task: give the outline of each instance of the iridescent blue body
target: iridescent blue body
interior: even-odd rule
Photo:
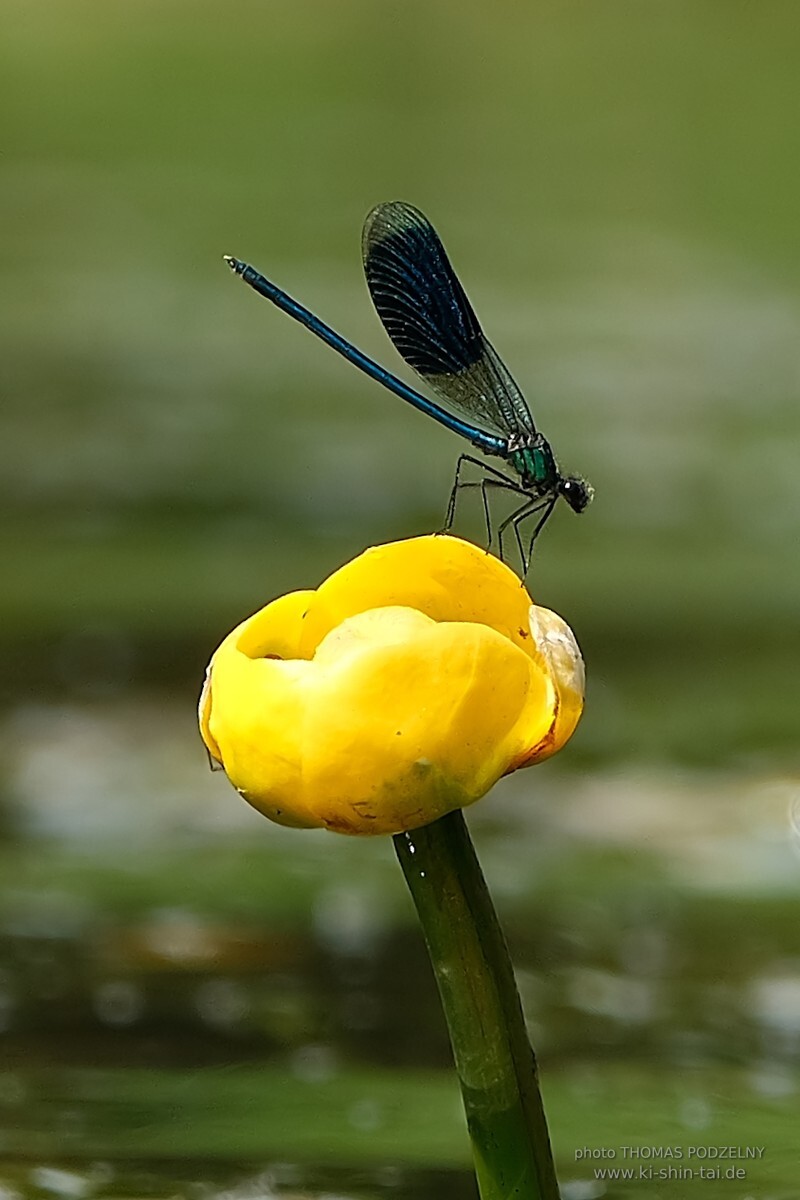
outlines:
[[[512,527],[525,573],[536,539],[561,496],[575,512],[582,512],[592,498],[592,488],[582,477],[561,474],[548,440],[538,431],[519,387],[483,332],[434,228],[419,210],[401,201],[378,205],[366,219],[363,236],[363,259],[368,286],[380,319],[401,356],[449,407],[442,407],[376,363],[245,262],[225,256],[230,268],[256,291],[298,321],[354,365],[401,398],[462,437],[487,456],[503,459],[513,476],[467,454],[460,455],[444,528],[451,528],[458,491],[465,487],[480,487],[490,545],[493,539],[487,490],[494,488],[517,494],[523,501],[496,528],[502,558],[504,532]],[[483,469],[478,482],[460,478],[467,463]],[[534,514],[537,518],[533,532],[523,541],[519,527]]]

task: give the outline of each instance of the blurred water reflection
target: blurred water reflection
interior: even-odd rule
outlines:
[[[586,472],[598,494],[584,520],[554,517],[532,577],[536,599],[562,611],[579,634],[589,666],[588,713],[564,760],[507,782],[469,818],[509,935],[542,1071],[566,1198],[608,1195],[578,1148],[694,1141],[765,1145],[747,1186],[793,1196],[800,1028],[797,704],[800,302],[795,6],[617,3],[577,8],[552,0],[498,14],[478,4],[256,3],[121,5],[8,2],[0,58],[9,121],[2,163],[2,361],[0,668],[0,1200],[181,1195],[193,1200],[470,1196],[473,1183],[438,1000],[389,846],[270,828],[205,768],[192,710],[207,654],[228,628],[276,593],[313,584],[365,545],[438,527],[458,446],[232,285],[220,254],[244,254],[389,367],[396,365],[368,304],[357,253],[360,223],[373,202],[401,196],[431,212],[479,313],[567,468]],[[714,1195],[681,1182],[663,1184],[661,1196]],[[480,534],[481,512],[465,507],[463,532]]]
[[[235,796],[224,777],[207,771],[190,711],[162,696],[21,708],[6,719],[6,822],[11,833],[0,848],[0,1002],[6,1070],[0,1132],[10,1154],[157,1157],[161,1105],[175,1103],[175,1154],[197,1158],[209,1133],[187,1139],[180,1129],[207,1127],[202,1071],[264,1068],[263,1086],[279,1106],[268,1122],[246,1123],[231,1143],[229,1114],[220,1136],[232,1156],[272,1154],[283,1143],[313,1161],[333,1145],[357,1160],[379,1132],[390,1139],[407,1124],[410,1110],[384,1114],[383,1080],[413,1079],[420,1068],[448,1072],[449,1049],[428,964],[388,845],[270,827]],[[791,812],[796,787],[779,779],[625,768],[576,774],[555,765],[507,780],[470,815],[472,827],[511,942],[525,1008],[552,1093],[564,1096],[560,1146],[568,1165],[573,1082],[588,1073],[592,1109],[606,1064],[626,1064],[625,1094],[653,1107],[652,1121],[669,1121],[661,1099],[642,1100],[655,1073],[679,1072],[681,1104],[720,1088],[725,1072],[747,1073],[737,1085],[737,1119],[753,1120],[753,1107],[767,1101],[778,1123],[795,1110],[800,1077],[798,877]],[[279,1099],[291,1078],[308,1088],[326,1087],[345,1124],[321,1125],[318,1140],[304,1151],[293,1140],[294,1119]],[[184,1078],[174,1101],[165,1101],[165,1066]],[[242,1084],[258,1112],[262,1086],[257,1075]],[[121,1126],[104,1117],[111,1094],[119,1098]],[[367,1068],[376,1074],[351,1095],[351,1076]],[[152,1072],[128,1094],[133,1068]],[[437,1134],[439,1161],[450,1153]],[[365,1195],[387,1190],[373,1181]]]
[[[144,1011],[135,981],[165,988],[180,1026],[191,1008],[220,1031],[251,1020],[257,1008],[252,990],[267,971],[280,991],[298,969],[305,976],[301,990],[329,997],[325,1021],[356,1031],[379,1023],[374,1003],[382,988],[397,989],[413,955],[422,974],[426,968],[387,845],[269,827],[234,795],[223,777],[207,773],[190,714],[159,701],[19,713],[11,722],[15,755],[7,762],[6,813],[17,835],[4,846],[2,913],[9,951],[27,944],[25,958],[41,981],[34,989],[40,1003],[56,988],[58,960],[71,975],[86,954],[104,981],[95,981],[92,1002],[102,1021],[113,1026],[141,1020]],[[584,1013],[575,1024],[585,1051],[594,1043],[584,1014],[622,1027],[623,1041],[635,1027],[673,1025],[676,994],[692,995],[702,981],[747,989],[737,1000],[738,1020],[790,1027],[792,959],[799,949],[790,912],[799,886],[787,804],[794,784],[702,774],[667,779],[640,769],[576,776],[553,767],[506,781],[470,817],[490,880],[507,920],[523,981],[532,979],[531,1009],[538,1009],[549,989],[549,1006]],[[719,991],[708,993],[709,1020],[728,1041]],[[416,980],[403,1004],[427,987]],[[729,955],[734,927],[738,955]],[[52,1014],[65,1017],[60,997]]]

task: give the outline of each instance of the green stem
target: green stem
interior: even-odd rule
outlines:
[[[419,915],[445,1013],[471,1137],[481,1200],[558,1200],[559,1192],[538,1081],[535,1056],[529,1041],[508,950],[461,811],[456,811],[425,827],[393,837],[395,849]]]

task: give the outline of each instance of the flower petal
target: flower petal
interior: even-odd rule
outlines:
[[[582,714],[585,692],[585,667],[578,643],[571,629],[559,615],[543,607],[532,605],[530,611],[530,626],[534,642],[541,653],[553,685],[555,698],[553,723],[545,738],[538,745],[534,744],[521,760],[510,766],[511,771],[542,761],[558,751],[571,737]]]
[[[578,721],[583,703],[582,659],[571,631],[557,615],[533,605],[517,577],[499,561],[460,539],[437,535],[375,548],[333,574],[316,592],[296,592],[276,600],[238,626],[221,644],[211,661],[200,704],[200,728],[207,747],[245,799],[276,822],[299,826],[321,826],[347,833],[393,833],[417,827],[478,799],[505,773],[548,757],[568,739]]]
[[[415,608],[438,621],[468,621],[486,624],[529,653],[536,653],[531,637],[528,616],[531,599],[520,580],[507,565],[467,541],[447,535],[430,535],[371,548],[333,574],[320,586],[310,604],[301,644],[304,657],[309,657],[325,635],[347,617],[371,608],[400,605]]]

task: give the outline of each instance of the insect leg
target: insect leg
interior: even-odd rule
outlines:
[[[488,507],[483,488],[487,474],[515,490],[519,490],[515,485],[514,480],[489,464],[468,454],[461,454],[458,459],[455,476],[448,503],[444,526],[439,532],[444,533],[448,532],[452,526],[455,516],[458,492],[463,488],[481,486],[487,527],[487,535],[491,544],[491,526],[488,514]],[[463,466],[467,463],[474,465],[482,471],[484,476],[480,483],[461,480]]]
[[[482,493],[488,541],[487,553],[494,539],[491,521],[491,517],[487,493],[488,488],[495,488],[511,492],[526,497],[524,508],[530,500],[530,495],[513,480],[502,475],[498,478],[484,477],[480,483]],[[500,556],[502,560],[502,532],[508,522],[504,520],[498,530]]]
[[[527,575],[531,560],[533,543],[553,510],[557,497],[532,497],[528,494],[528,500],[508,516],[502,523],[498,531],[498,535],[500,542],[500,555],[503,559],[502,546],[502,537],[510,524],[513,528],[521,563],[523,578]],[[544,515],[537,524],[530,541],[527,553],[525,551],[520,530],[521,524],[529,517],[544,509]]]
[[[465,485],[461,480],[462,468],[466,462],[474,463],[475,465],[482,466],[481,462],[468,454],[462,454],[458,458],[453,485],[451,491],[448,502],[444,526],[439,532],[444,533],[448,532],[452,526],[454,520],[457,496],[458,491]]]
[[[501,559],[503,558],[502,547],[502,534],[510,523],[513,529],[519,555],[523,580],[527,573],[527,563],[519,529],[520,523],[528,514],[530,510],[530,502],[514,513],[508,522],[504,523],[503,529],[499,534],[501,542]]]
[[[531,563],[534,546],[536,540],[553,511],[557,500],[557,496],[553,496],[545,506],[542,515],[537,522],[529,541],[528,547],[527,564],[525,565],[524,574],[526,575]],[[532,509],[531,512],[524,515],[530,515],[539,509]]]

